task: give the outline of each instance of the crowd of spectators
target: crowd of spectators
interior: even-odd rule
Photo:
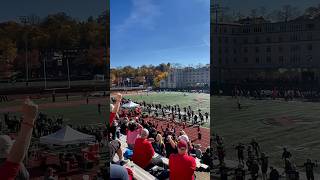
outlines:
[[[159,126],[157,122],[149,119],[150,117],[157,118],[157,112],[160,111],[168,118],[170,117],[174,118],[172,114],[180,114],[180,106],[173,106],[157,104],[148,104],[144,102],[141,102],[139,107],[128,109],[122,109],[118,108],[123,104],[131,101],[128,99],[123,99],[121,94],[117,94],[113,101],[110,118],[111,132],[110,136],[112,140],[110,143],[111,154],[110,155],[111,160],[114,159],[115,154],[118,154],[119,160],[118,164],[111,164],[112,168],[117,169],[118,173],[111,172],[112,175],[119,175],[116,177],[111,175],[111,179],[121,176],[129,177],[132,172],[128,166],[120,166],[127,163],[126,158],[131,159],[136,165],[149,172],[153,173],[152,169],[155,167],[165,167],[164,162],[159,158],[155,157],[155,154],[159,155],[168,159],[169,163],[169,168],[164,168],[160,174],[153,174],[160,179],[165,179],[166,177],[170,177],[170,179],[194,179],[194,174],[196,170],[196,158],[200,159],[201,162],[210,166],[212,165],[211,157],[211,150],[209,146],[204,153],[200,150],[201,144],[193,144],[187,134],[183,130],[177,131],[179,125],[181,128],[186,122],[182,123],[177,119],[171,119],[161,120],[167,122],[167,126],[165,127]],[[132,152],[132,156],[125,157],[122,155],[127,153],[121,151],[122,142],[119,141],[120,136],[126,136],[127,151]],[[185,115],[193,113],[190,106],[183,109]],[[201,115],[201,109],[197,112]],[[203,121],[205,116],[202,115]]]

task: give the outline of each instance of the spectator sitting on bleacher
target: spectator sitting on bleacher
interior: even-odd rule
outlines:
[[[198,144],[194,146],[195,152],[197,158],[200,159],[202,158],[202,152],[200,148],[202,147],[200,146],[202,145]]]
[[[207,148],[203,154],[202,159],[203,164],[205,164],[209,166],[210,167],[212,167],[213,163],[212,157],[213,158],[210,151],[210,147],[207,147]]]
[[[154,152],[155,153],[153,148],[151,142],[148,141],[149,132],[147,129],[143,129],[141,132],[140,136],[141,137],[136,139],[134,147],[132,159],[134,163],[145,169],[146,168],[152,163],[152,157],[154,156]]]
[[[122,165],[128,161],[126,161],[123,160],[123,153],[121,147],[121,142],[118,140],[114,140],[109,142],[109,153],[111,161],[114,159],[115,154],[117,154],[119,158],[119,164],[121,165],[115,164],[110,164],[110,179],[124,180],[128,180],[129,178],[128,172],[126,168],[122,166]]]
[[[152,145],[156,153],[165,157],[166,156],[165,145],[163,141],[163,138],[161,134],[157,134],[155,142],[152,143]]]
[[[113,140],[111,141],[110,141],[108,145],[109,147],[109,153],[111,161],[114,159],[115,154],[117,154],[119,158],[119,162],[120,164],[123,159],[123,153],[121,147],[121,142],[118,140]]]
[[[128,148],[132,150],[134,149],[134,145],[136,140],[141,132],[143,128],[140,124],[135,122],[136,121],[131,121],[129,124],[128,130],[127,133],[127,140]]]
[[[196,169],[196,163],[195,159],[191,156],[188,155],[188,146],[187,142],[183,140],[179,140],[178,145],[178,154],[171,154],[169,158],[169,159],[170,179],[177,180],[194,180],[194,173]]]
[[[193,145],[189,139],[189,138],[186,133],[182,130],[180,133],[180,137],[179,135],[178,140],[183,140],[187,142],[189,151],[191,151],[192,150],[194,155],[195,153],[196,155],[196,150]]]
[[[166,156],[168,158],[169,158],[171,154],[176,153],[178,152],[177,147],[177,143],[174,137],[170,135],[168,135],[165,139]]]

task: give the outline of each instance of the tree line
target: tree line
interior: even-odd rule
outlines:
[[[111,68],[110,78],[111,84],[115,85],[116,86],[130,86],[132,82],[135,85],[141,85],[159,87],[160,83],[161,80],[166,78],[170,70],[173,66],[169,63],[162,63],[156,66],[152,65],[145,65],[138,67],[127,66],[115,68]]]
[[[85,50],[87,53],[77,58],[74,63],[74,69],[79,71],[87,69],[90,72],[103,69],[104,62],[102,57],[106,50],[107,33],[105,32],[108,30],[107,12],[102,12],[97,18],[90,17],[86,20],[78,20],[69,16],[65,12],[58,13],[49,15],[42,19],[33,17],[26,17],[32,20],[28,22],[8,21],[0,23],[0,78],[7,77],[14,72],[24,74],[26,64],[25,59],[28,58],[28,65],[32,73],[32,69],[39,69],[42,61],[41,57],[41,53],[51,50],[80,49]]]

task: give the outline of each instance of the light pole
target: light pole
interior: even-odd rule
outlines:
[[[69,61],[69,58],[67,58],[67,66],[68,80],[68,88],[70,89],[71,88],[70,75]]]
[[[29,75],[28,60],[28,37],[27,30],[26,26],[28,22],[28,20],[27,16],[20,16],[19,19],[21,23],[23,23],[24,26],[26,31],[25,34],[25,60],[26,76],[26,86],[30,85],[29,84]]]

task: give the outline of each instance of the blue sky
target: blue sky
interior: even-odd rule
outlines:
[[[166,63],[177,63],[185,65],[194,64],[205,64],[209,63],[210,51],[209,41],[210,37],[209,33],[210,21],[210,0],[119,0],[110,0],[111,32],[111,42],[110,53],[111,67],[116,67],[130,65],[135,67],[143,65]]]
[[[77,19],[82,20],[87,19],[90,15],[95,17],[99,15],[106,10],[107,4],[107,0],[9,0],[5,1],[3,0],[0,6],[0,22],[11,20],[17,20],[17,17],[27,15],[34,14],[43,17],[47,16],[49,14],[60,12],[64,12],[68,15]]]

